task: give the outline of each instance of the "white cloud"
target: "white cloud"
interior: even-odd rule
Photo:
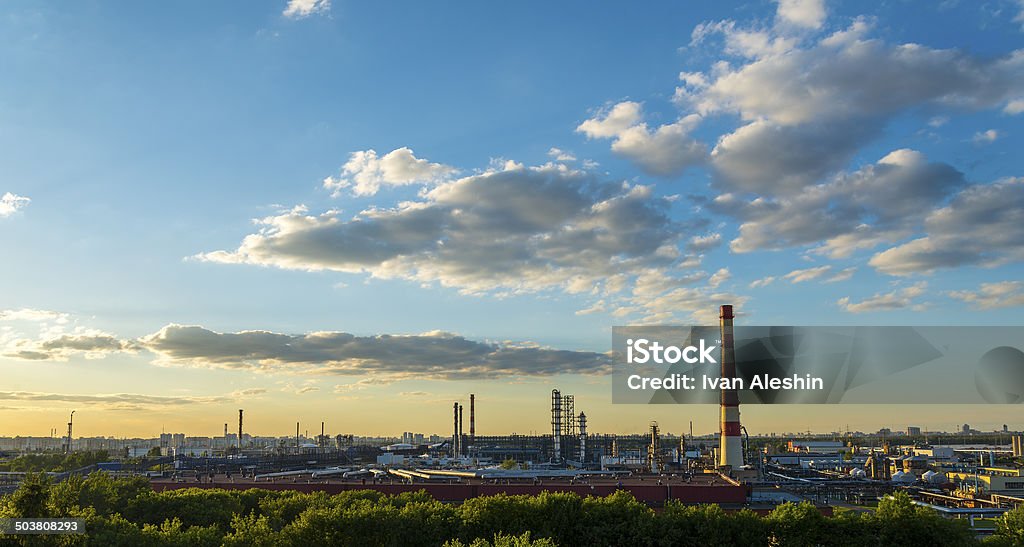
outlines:
[[[165,408],[169,406],[180,406],[200,404],[212,404],[233,402],[242,398],[260,394],[267,390],[256,388],[223,395],[203,396],[172,396],[129,393],[97,394],[82,394],[12,391],[0,391],[0,401],[13,401],[37,404],[41,403],[82,404],[116,410],[132,410],[146,408]]]
[[[871,23],[860,18],[847,29],[815,40],[804,40],[781,46],[768,46],[780,29],[762,29],[762,45],[745,52],[749,62],[717,62],[706,73],[684,72],[675,96],[683,110],[698,114],[726,113],[738,115],[745,124],[720,137],[710,156],[717,183],[724,192],[749,192],[764,196],[796,195],[846,166],[862,147],[882,134],[887,122],[909,110],[925,107],[935,110],[957,111],[1000,107],[1020,98],[1024,90],[1024,49],[996,58],[980,58],[959,50],[930,48],[919,44],[892,44],[870,37]],[[697,44],[713,31],[725,35],[726,45],[751,32],[730,21],[704,24],[694,32]]]
[[[732,277],[730,271],[726,268],[722,268],[713,274],[712,274],[708,280],[708,286],[713,289],[715,289],[720,285]]]
[[[727,292],[718,292],[701,288],[685,287],[678,287],[652,298],[639,298],[632,301],[631,306],[626,307],[627,315],[641,313],[647,315],[633,323],[638,324],[662,324],[683,319],[699,324],[714,325],[718,322],[719,305],[730,304],[742,309],[749,299],[745,296]]]
[[[287,5],[282,14],[285,17],[298,19],[303,18],[320,13],[326,13],[330,8],[330,0],[289,0]]]
[[[732,20],[719,21],[702,23],[696,26],[691,34],[691,47],[696,47],[709,40],[714,36],[720,36],[725,40],[723,49],[726,54],[753,59],[782,54],[792,49],[798,43],[795,38],[783,35],[778,35],[770,29],[742,27]],[[680,80],[692,86],[704,86],[708,80],[701,73],[683,72],[680,76]]]
[[[924,155],[912,150],[902,149],[891,152],[874,164],[869,164],[852,173],[841,173],[822,183],[808,187],[797,193],[773,197],[760,196],[747,200],[735,194],[723,194],[708,204],[708,209],[742,219],[739,234],[729,245],[734,252],[743,252],[819,244],[815,252],[837,258],[847,257],[858,249],[869,248],[906,237],[919,227],[925,215],[954,190],[967,184],[962,174],[946,164],[928,162]]]
[[[391,209],[369,208],[346,220],[336,210],[311,216],[302,207],[259,220],[260,230],[244,238],[238,249],[200,254],[197,259],[225,263],[242,263],[310,271],[325,270],[354,273],[365,272],[376,278],[398,278],[456,288],[467,294],[533,292],[550,289],[601,291],[626,289],[624,281],[644,269],[685,268],[686,259],[678,249],[687,227],[668,219],[669,202],[655,195],[650,187],[601,182],[591,175],[556,164],[528,168],[516,165],[505,171],[489,171],[441,184],[423,194],[420,200],[402,203]]]
[[[4,356],[24,360],[66,361],[73,356],[80,355],[88,359],[100,359],[115,353],[137,351],[134,343],[120,339],[113,335],[95,330],[87,330],[81,329],[77,332],[61,334],[38,339],[16,339],[8,342],[3,349]]]
[[[632,160],[649,173],[661,176],[677,175],[688,167],[702,163],[707,155],[706,146],[690,137],[690,132],[700,123],[700,117],[696,115],[686,116],[673,123],[663,125],[652,130],[642,121],[641,104],[627,101],[617,104],[580,124],[576,130],[591,138],[613,138],[612,151]]]
[[[577,160],[576,156],[570,152],[553,147],[548,150],[548,155],[557,161],[566,162],[572,162]]]
[[[921,282],[904,288],[896,289],[888,293],[882,294],[876,294],[859,302],[854,302],[848,297],[844,297],[838,300],[837,304],[846,311],[852,313],[859,313],[888,310],[901,309],[915,306],[914,299],[923,295],[927,287],[926,282]]]
[[[27,206],[31,202],[30,198],[13,194],[14,193],[6,192],[0,198],[0,218],[10,216],[19,210]]]
[[[596,116],[581,123],[576,130],[583,133],[590,138],[615,138],[634,125],[641,123],[641,106],[639,102],[625,101],[614,105],[611,109],[601,112]]]
[[[719,64],[706,78],[704,87],[684,86],[678,96],[700,113],[718,111],[735,112],[747,121],[763,120],[785,126],[813,123],[833,123],[857,118],[864,121],[881,116],[888,117],[910,107],[926,104],[972,108],[995,107],[1020,96],[1024,85],[1021,68],[1024,63],[1024,50],[994,59],[975,57],[959,50],[930,48],[919,44],[891,45],[869,37],[870,26],[866,20],[858,20],[847,29],[821,39],[815,43],[734,67]]]
[[[12,326],[4,325],[0,330],[0,356],[24,360],[66,361],[73,357],[80,356],[86,359],[100,359],[115,353],[134,353],[138,348],[130,341],[122,340],[106,332],[78,324],[78,319],[67,313],[41,309],[21,308],[22,309],[0,310],[0,322],[9,322]],[[23,332],[27,327],[37,331],[34,336]]]
[[[818,29],[823,25],[826,15],[824,0],[778,0],[777,17],[781,23],[812,29]]]
[[[383,385],[406,378],[445,379],[489,379],[522,376],[548,376],[558,374],[607,374],[610,370],[610,359],[606,354],[582,351],[559,350],[526,343],[473,341],[451,333],[435,331],[416,335],[394,335],[358,336],[341,332],[317,332],[300,335],[290,335],[266,331],[245,331],[233,333],[220,333],[198,326],[168,325],[156,333],[139,339],[138,345],[156,354],[159,364],[170,366],[188,366],[284,373],[353,376],[363,376],[359,381],[334,387],[336,393],[357,390],[373,385]]]
[[[926,235],[877,253],[870,259],[869,264],[882,272],[894,275],[906,275],[931,272],[937,269],[971,265],[994,266],[1024,259],[1024,178],[1009,178],[991,184],[970,186],[956,194],[948,205],[928,214],[924,222]]]
[[[1001,135],[997,130],[993,129],[989,129],[982,132],[976,132],[972,138],[972,142],[976,144],[988,144],[993,142],[998,139]]]
[[[415,157],[413,151],[406,146],[392,151],[382,157],[378,157],[376,151],[372,149],[353,153],[343,167],[339,177],[328,177],[323,182],[323,186],[337,196],[343,189],[351,187],[354,195],[367,196],[376,194],[382,186],[388,185],[393,186],[434,183],[443,180],[456,173],[454,168]]]
[[[842,270],[838,272],[826,280],[825,283],[834,283],[844,281],[851,279],[857,268],[855,267],[850,267]]]
[[[15,310],[0,310],[0,321],[54,322],[63,324],[68,322],[69,314],[47,310],[23,308]]]
[[[699,57],[710,57],[707,70],[681,70],[673,99],[680,112],[670,117],[690,126],[678,131],[699,148],[693,129],[706,117],[737,123],[720,134],[709,155],[662,169],[646,167],[649,172],[674,173],[704,160],[710,168],[716,198],[694,198],[706,210],[740,219],[739,234],[729,244],[735,253],[809,246],[810,252],[835,259],[904,242],[901,251],[921,256],[934,248],[937,262],[988,264],[1017,255],[1008,246],[997,251],[964,253],[920,233],[936,222],[929,213],[945,206],[969,185],[961,173],[948,164],[928,160],[918,151],[897,148],[873,164],[850,166],[869,143],[885,135],[891,122],[909,114],[929,113],[929,126],[939,128],[957,113],[1000,109],[1009,114],[1024,112],[1024,48],[981,57],[965,49],[943,49],[915,43],[895,43],[875,36],[873,19],[861,16],[839,31],[827,30],[825,2],[807,0],[779,0],[775,22],[760,20],[747,25],[731,20],[705,22],[693,29],[689,48]],[[622,101],[599,112],[576,128],[589,137],[613,139],[612,148],[642,166],[660,147],[652,140],[657,131],[646,126],[643,105],[637,101]],[[896,251],[873,259],[877,267],[898,270],[905,267],[887,259]],[[1008,241],[1020,230],[1006,224],[997,240]],[[848,280],[855,270],[848,269],[835,274],[829,282]],[[990,141],[1003,136],[994,130],[978,133],[981,140]]]
[[[281,391],[297,395],[301,395],[319,392],[321,388],[308,382],[303,385],[296,385],[289,382],[284,385],[281,389]]]
[[[606,311],[606,304],[604,300],[599,300],[592,305],[586,308],[578,310],[574,314],[580,316],[584,315],[588,315],[596,313],[600,313]]]
[[[1005,282],[982,283],[979,289],[975,291],[951,291],[947,294],[951,297],[972,305],[974,308],[983,310],[1010,307],[1024,306],[1024,283],[1017,281],[1003,281]]]
[[[776,276],[766,276],[766,277],[752,281],[749,285],[750,288],[759,288],[767,286],[771,284],[776,280]]]
[[[359,391],[376,386],[388,386],[394,383],[395,379],[371,377],[369,378],[364,378],[352,383],[335,385],[333,391],[336,394],[346,394],[355,391]]]
[[[810,281],[820,277],[831,271],[831,266],[826,266],[828,265],[810,268],[794,270],[784,275],[783,278],[790,280],[791,283],[800,283]]]
[[[878,124],[873,120],[836,124],[812,123],[788,126],[774,123],[767,120],[757,120],[721,137],[711,153],[710,157],[718,185],[726,190],[771,195],[791,195],[796,194],[846,165],[859,146],[879,132]]]
[[[722,235],[719,233],[710,233],[710,234],[695,236],[691,238],[687,245],[687,249],[688,251],[697,253],[709,250],[716,247],[722,243]]]

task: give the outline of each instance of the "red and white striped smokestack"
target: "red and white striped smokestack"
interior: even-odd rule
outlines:
[[[739,408],[739,399],[737,389],[723,389],[721,391],[720,408],[721,416],[720,425],[719,466],[730,466],[734,469],[739,469],[743,464],[742,441]],[[733,326],[733,309],[731,305],[721,305],[720,310],[720,324],[721,332],[720,373],[722,379],[736,379],[736,365],[734,349]]]

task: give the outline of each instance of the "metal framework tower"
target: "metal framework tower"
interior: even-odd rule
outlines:
[[[660,447],[659,428],[658,424],[655,420],[650,423],[650,441],[648,447],[647,462],[649,470],[653,473],[659,473],[659,467]]]
[[[553,388],[551,402],[552,426],[553,454],[553,458],[556,462],[561,460],[561,447],[562,423],[562,397],[559,390]]]
[[[574,409],[574,395],[562,395],[562,405],[561,403],[562,413],[564,418],[563,423],[562,435],[565,437],[574,437],[577,433],[576,415]]]

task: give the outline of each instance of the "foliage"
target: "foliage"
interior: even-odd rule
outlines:
[[[50,483],[48,476],[41,474],[30,474],[25,477],[17,491],[12,495],[10,500],[11,516],[25,518],[43,518],[49,516],[48,506]]]
[[[104,450],[98,451],[79,451],[68,454],[59,453],[39,454],[30,454],[19,456],[7,462],[0,463],[0,471],[7,472],[64,472],[83,468],[101,462],[109,461],[110,457],[108,452]]]
[[[45,474],[29,475],[15,493],[0,499],[0,518],[25,516],[85,519],[88,536],[39,536],[0,540],[1,545],[138,545],[200,547],[216,545],[270,547],[333,545],[500,547],[575,545],[721,546],[734,545],[787,546],[920,545],[979,545],[963,521],[948,520],[899,493],[880,502],[875,513],[846,512],[826,518],[811,504],[782,504],[764,518],[748,510],[727,512],[717,505],[689,506],[671,501],[657,513],[623,490],[606,497],[582,497],[569,493],[544,492],[534,496],[499,495],[470,499],[460,505],[440,503],[423,491],[389,495],[374,491],[349,491],[335,495],[289,491],[200,489],[196,487],[155,493],[143,478],[117,478],[98,472],[53,484]],[[993,546],[1024,545],[1024,509],[1017,509],[998,519],[996,533],[984,543]]]
[[[468,544],[456,539],[444,543],[444,547],[554,547],[558,544],[547,538],[532,540],[530,532],[525,533],[517,536],[499,533],[494,536],[493,542],[487,540],[482,538],[477,538]]]
[[[1020,506],[1004,514],[1001,518],[997,520],[995,536],[999,539],[1003,540],[1009,545],[1024,545],[1024,506]]]
[[[966,522],[946,519],[926,507],[917,506],[905,492],[899,492],[882,500],[874,513],[879,539],[886,544],[970,545],[976,542]]]

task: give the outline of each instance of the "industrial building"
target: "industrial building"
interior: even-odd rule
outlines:
[[[474,393],[452,404],[449,435],[442,436],[403,432],[400,437],[357,437],[346,434],[329,434],[323,421],[318,435],[301,434],[298,422],[293,436],[260,437],[245,433],[244,412],[239,409],[237,429],[224,422],[223,435],[196,438],[167,432],[152,440],[76,439],[75,448],[113,445],[126,455],[143,456],[158,447],[162,457],[126,467],[116,466],[116,472],[140,472],[162,464],[166,471],[151,479],[155,491],[193,487],[289,489],[334,493],[367,488],[389,493],[423,490],[441,501],[454,502],[496,493],[533,494],[545,491],[572,492],[582,495],[606,495],[622,489],[655,506],[670,500],[760,508],[784,501],[808,500],[817,503],[869,503],[896,490],[904,490],[929,507],[950,508],[978,507],[997,512],[1024,502],[1024,438],[1005,427],[986,437],[966,424],[950,435],[931,433],[922,441],[919,427],[907,425],[905,437],[884,427],[878,434],[852,434],[796,438],[750,437],[741,423],[738,392],[725,383],[719,395],[718,432],[695,438],[691,427],[688,435],[665,435],[661,423],[648,422],[645,433],[614,435],[599,433],[602,424],[591,423],[583,409],[587,402],[556,388],[536,398],[549,409],[549,434],[477,435],[477,405],[487,399]],[[737,379],[732,305],[720,306],[720,378]],[[62,438],[18,441],[18,446],[62,447]],[[976,445],[954,444],[967,434]],[[893,437],[903,439],[903,446],[896,446]]]

